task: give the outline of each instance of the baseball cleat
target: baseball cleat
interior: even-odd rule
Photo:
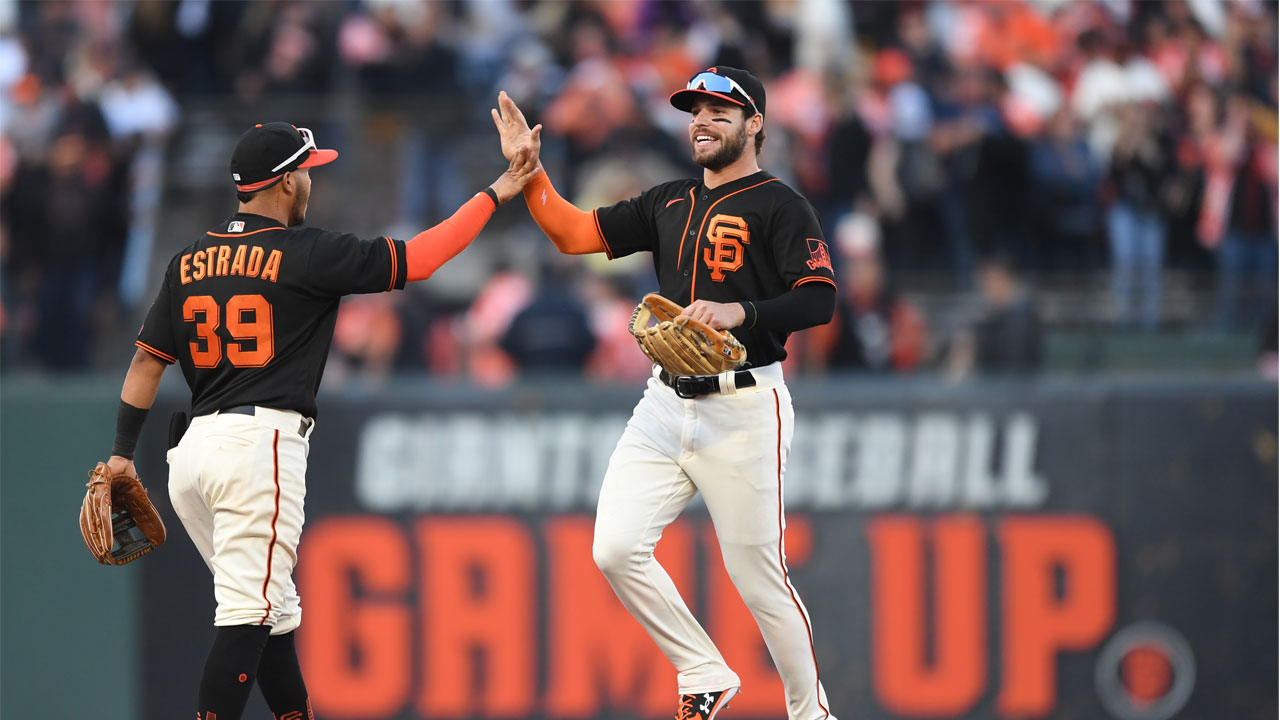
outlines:
[[[717,717],[720,710],[728,706],[729,702],[738,692],[737,686],[721,691],[717,691],[682,695],[675,720],[712,720]]]

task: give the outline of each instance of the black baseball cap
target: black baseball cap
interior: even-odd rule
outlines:
[[[694,101],[699,95],[710,95],[744,107],[748,112],[748,118],[757,112],[763,115],[765,111],[765,91],[761,82],[751,73],[742,69],[725,66],[715,66],[698,73],[689,80],[685,89],[679,90],[670,96],[670,101],[673,106],[683,111],[690,111]]]
[[[238,192],[252,192],[268,188],[280,180],[286,172],[327,164],[339,157],[335,149],[317,149],[312,132],[306,128],[298,128],[286,122],[272,122],[264,124],[258,124],[246,131],[239,139],[231,157],[230,170]]]

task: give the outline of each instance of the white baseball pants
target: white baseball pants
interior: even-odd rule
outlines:
[[[301,620],[300,602],[292,577],[304,518],[305,474],[311,427],[304,436],[298,432],[303,419],[299,413],[258,407],[253,415],[215,413],[194,418],[180,443],[166,455],[170,466],[169,492],[174,509],[213,576],[217,607],[214,620],[216,626],[267,625],[274,636],[296,630]]]
[[[794,428],[794,414],[779,364],[751,370],[757,385],[684,400],[656,378],[656,369],[611,458],[599,497],[593,548],[594,559],[623,603],[677,668],[679,693],[694,694],[740,686],[740,681],[685,604],[668,575],[652,555],[664,529],[680,514],[697,492],[701,492],[713,522],[728,574],[754,617],[784,683],[789,720],[832,718],[818,675],[810,619],[787,575],[783,534],[782,480]]]

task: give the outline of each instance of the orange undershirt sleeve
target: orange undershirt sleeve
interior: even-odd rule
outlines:
[[[534,220],[540,228],[552,241],[560,252],[566,254],[585,254],[608,251],[605,242],[598,228],[592,212],[582,211],[559,195],[544,171],[528,183],[523,190],[526,203]]]
[[[418,234],[406,243],[407,281],[419,281],[428,278],[439,268],[466,248],[475,238],[497,208],[494,202],[486,193],[478,193],[464,204],[448,219]]]

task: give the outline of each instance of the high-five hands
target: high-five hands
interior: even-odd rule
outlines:
[[[518,148],[511,159],[508,168],[490,187],[494,192],[500,205],[519,195],[526,184],[541,171],[536,150],[531,151],[526,148]]]
[[[503,155],[509,160],[509,168],[490,186],[497,196],[500,205],[519,194],[526,184],[542,170],[539,158],[541,124],[530,130],[522,113],[504,91],[499,96],[499,105],[502,111],[490,110],[500,136]]]
[[[500,91],[498,98],[499,109],[491,109],[491,114],[500,137],[503,155],[510,161],[521,148],[531,151],[536,158],[540,149],[540,135],[542,128],[540,124],[531,129],[519,108],[504,91]]]

